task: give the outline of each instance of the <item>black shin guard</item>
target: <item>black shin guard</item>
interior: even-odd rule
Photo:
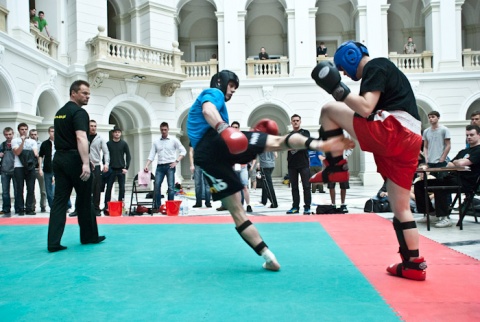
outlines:
[[[403,231],[408,229],[412,229],[417,228],[415,221],[411,221],[402,223],[394,216],[393,223],[394,229],[400,246],[399,248],[399,252],[401,256],[404,263],[408,262],[411,257],[419,257],[419,249],[413,250],[409,250],[407,245],[405,239]]]
[[[319,130],[320,139],[324,140],[324,141],[328,139],[333,137],[342,135],[344,134],[342,129],[340,128],[332,130],[326,131],[325,132],[322,126]],[[331,153],[327,152],[328,153],[325,153],[326,160],[330,166],[336,165],[339,161],[343,160],[343,155],[337,157],[333,157]]]
[[[261,250],[264,248],[268,247],[264,241],[261,241],[258,245],[254,246],[247,241],[242,234],[243,231],[251,225],[252,225],[252,222],[249,220],[247,220],[238,227],[235,228],[244,241],[259,255],[261,255]]]
[[[325,131],[322,126],[319,131],[320,139],[325,140],[326,140],[332,137],[343,135],[343,130],[340,128],[332,130],[326,131]]]

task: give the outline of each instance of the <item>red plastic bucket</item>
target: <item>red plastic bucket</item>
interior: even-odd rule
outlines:
[[[178,216],[179,214],[180,206],[182,201],[180,200],[169,200],[167,201],[166,202],[166,208],[167,216]]]
[[[112,216],[121,216],[122,214],[123,202],[121,201],[111,201],[113,202],[108,202],[108,207],[109,215]]]

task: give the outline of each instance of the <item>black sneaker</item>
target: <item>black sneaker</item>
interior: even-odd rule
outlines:
[[[203,206],[200,204],[195,204],[191,207],[195,208],[199,208]]]
[[[41,209],[42,214],[43,213],[46,212],[46,208],[44,207],[42,208]]]
[[[285,213],[287,214],[297,214],[299,213],[299,209],[297,208],[292,208]]]
[[[246,213],[247,212],[248,213],[252,213],[253,211],[251,206],[249,205],[247,205]]]
[[[26,212],[25,215],[35,215],[37,214],[33,211],[29,211],[31,212]]]
[[[74,217],[78,216],[78,214],[76,210],[70,213],[69,214],[68,216],[70,217]]]
[[[211,203],[209,203],[204,205],[208,208],[212,208],[212,207]]]
[[[305,206],[304,209],[304,210],[303,214],[306,215],[310,215],[311,213],[310,207]]]
[[[340,210],[341,213],[348,213],[348,210],[346,205],[341,205]]]

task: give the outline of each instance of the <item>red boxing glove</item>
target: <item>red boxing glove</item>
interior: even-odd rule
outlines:
[[[241,132],[231,127],[227,127],[219,132],[221,137],[225,142],[231,154],[239,154],[246,151],[248,147],[248,140],[246,136]],[[219,128],[217,124],[217,131]]]
[[[275,121],[268,119],[262,119],[253,126],[253,131],[257,132],[261,132],[273,135],[278,135],[279,133],[278,125]]]

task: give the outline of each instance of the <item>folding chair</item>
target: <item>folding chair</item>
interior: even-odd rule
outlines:
[[[155,191],[154,186],[155,176],[151,173],[150,181],[147,188],[143,188],[139,187],[138,182],[138,174],[134,177],[133,181],[131,198],[129,212],[129,216],[141,215],[145,212],[138,212],[137,209],[139,206],[148,207],[148,214],[153,215],[153,206],[155,198]],[[143,198],[139,197],[139,194],[152,194],[152,199]],[[148,187],[153,187],[153,190],[152,190]],[[133,207],[133,212],[131,211]]]
[[[480,175],[477,179],[473,189],[465,194],[465,198],[462,206],[462,212],[461,210],[459,220],[455,226],[459,226],[461,230],[462,228],[463,230],[463,220],[466,214],[467,215],[473,215],[475,219],[475,222],[478,223],[477,215],[473,206],[473,200],[475,196],[476,195],[480,195]],[[456,199],[452,202],[452,206],[455,204],[457,197],[454,198]]]

